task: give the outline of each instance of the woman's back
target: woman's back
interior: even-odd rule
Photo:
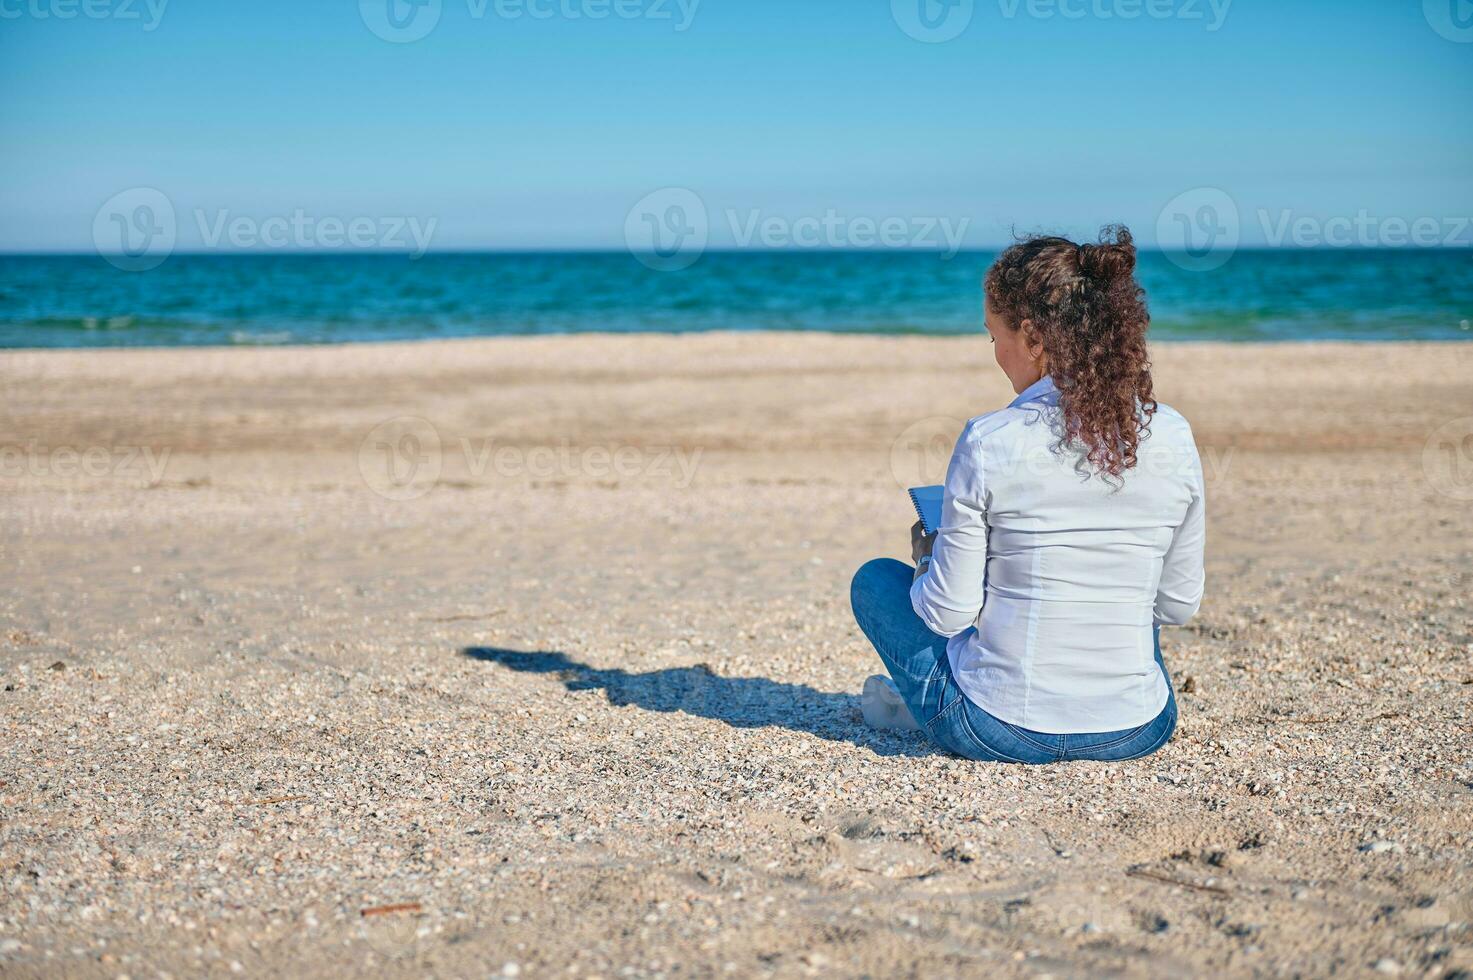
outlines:
[[[1111,731],[1144,723],[1162,710],[1168,691],[1154,658],[1154,624],[1186,621],[1201,600],[1202,485],[1200,462],[1188,423],[1176,412],[1161,405],[1139,450],[1136,465],[1116,479],[1105,480],[1080,468],[1080,454],[1060,448],[1058,391],[1044,378],[1007,408],[973,420],[959,442],[948,483],[962,499],[958,509],[977,504],[986,527],[985,563],[968,556],[932,583],[970,591],[956,576],[975,574],[983,603],[974,627],[941,615],[930,625],[944,636],[965,628],[948,646],[957,685],[976,703],[1003,720],[1033,730],[1057,733]],[[929,598],[924,579],[917,583],[918,598]]]

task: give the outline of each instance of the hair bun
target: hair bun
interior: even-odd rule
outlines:
[[[1132,277],[1136,262],[1136,252],[1131,234],[1127,228],[1121,225],[1102,228],[1099,244],[1084,244],[1079,246],[1078,256],[1081,273],[1089,278],[1105,282]]]

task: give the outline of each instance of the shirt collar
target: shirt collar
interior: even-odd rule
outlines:
[[[1009,407],[1017,407],[1033,401],[1041,401],[1052,402],[1057,401],[1058,391],[1053,380],[1049,375],[1045,374],[1022,392],[1010,403]]]

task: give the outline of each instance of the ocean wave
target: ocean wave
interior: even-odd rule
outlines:
[[[289,331],[254,332],[242,330],[232,330],[229,335],[229,341],[232,345],[253,346],[263,346],[289,344],[295,339],[295,335]]]
[[[63,347],[315,344],[499,335],[764,330],[962,335],[981,332],[980,282],[994,255],[964,252],[945,262],[933,254],[869,252],[778,253],[711,252],[688,269],[670,273],[647,269],[624,253],[430,255],[412,263],[385,256],[184,256],[145,274],[124,274],[84,257],[0,256],[0,347]],[[1160,253],[1141,253],[1138,271],[1153,313],[1152,335],[1159,339],[1247,341],[1473,339],[1473,249],[1240,252],[1218,270],[1190,271]]]

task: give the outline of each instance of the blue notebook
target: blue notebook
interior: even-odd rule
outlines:
[[[944,487],[939,485],[910,488],[908,491],[926,534],[934,534],[941,521]]]

